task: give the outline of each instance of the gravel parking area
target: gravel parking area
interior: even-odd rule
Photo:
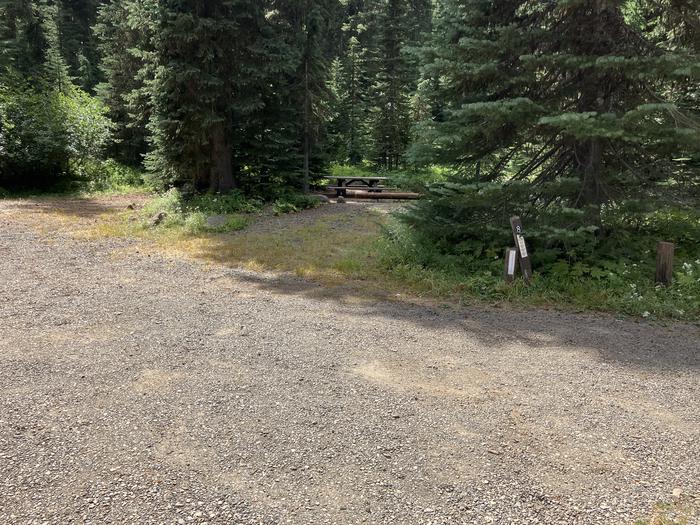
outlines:
[[[700,332],[689,325],[658,326],[601,316],[488,308],[458,310],[357,298],[348,291],[329,298],[317,285],[286,277],[258,274],[154,254],[129,239],[77,239],[41,219],[48,204],[0,200],[0,524],[284,524],[629,524],[648,515],[658,502],[697,505],[700,480]],[[122,201],[63,209],[73,220],[92,221]]]

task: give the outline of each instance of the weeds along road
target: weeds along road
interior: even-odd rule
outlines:
[[[675,513],[693,515],[700,489],[700,334],[687,325],[662,326],[618,320],[611,317],[486,308],[451,310],[357,297],[349,291],[328,294],[319,286],[290,278],[258,274],[151,253],[134,240],[82,239],[66,234],[53,215],[44,215],[46,204],[0,200],[0,524],[53,523],[430,524],[514,523],[625,524],[651,515],[657,502],[673,504]],[[102,211],[125,203],[83,203],[60,211],[71,220],[94,221]]]

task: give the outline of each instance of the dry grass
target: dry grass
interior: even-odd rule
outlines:
[[[258,217],[248,230],[226,234],[206,233],[189,233],[181,228],[143,228],[140,222],[133,220],[134,212],[112,212],[103,215],[87,229],[82,229],[78,235],[95,238],[106,237],[128,237],[141,239],[155,250],[176,255],[253,271],[292,274],[330,287],[351,286],[364,292],[381,291],[381,295],[406,290],[406,285],[388,277],[386,269],[381,266],[378,244],[387,215],[377,210],[359,207],[348,212],[331,213],[315,216],[313,210],[296,215],[285,216],[280,226],[263,228],[257,227],[265,221],[265,216]]]
[[[188,236],[167,240],[166,244],[182,254],[200,259],[257,271],[285,272],[331,285],[343,282],[349,278],[355,280],[373,280],[381,277],[381,270],[377,262],[375,246],[380,235],[382,219],[376,213],[362,212],[356,216],[344,217],[342,221],[333,216],[320,218],[311,225],[292,225],[280,231],[262,233],[253,231],[226,235]]]
[[[657,504],[650,517],[636,521],[633,525],[690,525],[698,522],[700,515],[700,509],[696,498],[687,495],[675,499],[674,503]]]

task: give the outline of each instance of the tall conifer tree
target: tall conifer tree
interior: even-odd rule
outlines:
[[[659,206],[668,198],[683,200],[694,172],[682,159],[700,147],[700,129],[696,120],[675,102],[680,94],[697,80],[700,64],[697,56],[683,49],[660,45],[653,35],[634,20],[628,8],[635,3],[616,0],[538,2],[520,1],[441,0],[433,44],[426,52],[425,78],[440,78],[435,96],[445,104],[442,113],[421,124],[412,157],[419,161],[450,163],[462,167],[472,185],[442,187],[411,220],[457,240],[483,235],[483,224],[507,223],[508,214],[522,213],[543,227],[537,231],[551,242],[570,246],[575,233],[595,232],[598,237],[605,235],[604,213],[613,209],[642,210]],[[486,187],[490,193],[489,207],[482,204]],[[659,23],[659,16],[646,18],[646,25]],[[440,216],[446,223],[438,227]]]

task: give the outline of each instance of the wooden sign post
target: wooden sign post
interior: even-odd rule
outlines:
[[[506,282],[511,283],[515,280],[516,273],[517,269],[518,259],[518,254],[517,249],[512,247],[506,249],[505,256],[505,261],[504,278]]]
[[[517,251],[518,252],[521,271],[524,279],[526,283],[530,283],[532,276],[532,269],[531,260],[527,249],[522,222],[520,217],[514,216],[510,220]]]
[[[666,286],[671,285],[673,278],[673,266],[675,247],[674,243],[666,242],[659,242],[657,247],[656,268],[656,282]]]

